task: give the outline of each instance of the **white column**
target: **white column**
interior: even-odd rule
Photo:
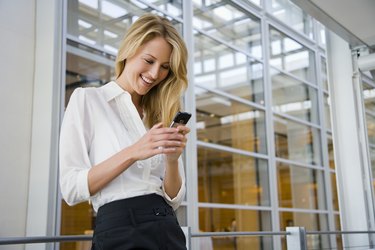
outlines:
[[[358,105],[358,91],[358,86],[359,82],[353,81],[353,73],[352,54],[347,42],[330,31],[327,37],[328,68],[330,80],[330,92],[332,107],[332,114],[333,136],[335,155],[336,173],[338,186],[339,202],[342,231],[357,231],[372,230],[373,220],[371,215],[373,212],[372,205],[368,191],[369,183],[368,169],[366,154],[363,154],[363,141],[362,141],[364,130],[363,123],[360,119],[364,119],[362,115],[363,111],[363,105]],[[370,240],[368,235],[364,234],[350,234],[343,235],[344,243],[344,248],[359,246],[370,245]]]
[[[31,159],[29,177],[29,191],[27,215],[26,228],[26,236],[49,236],[55,234],[56,211],[57,197],[57,182],[58,134],[60,121],[59,117],[61,85],[62,40],[62,7],[64,1],[54,0],[36,0],[35,30],[36,28],[34,84],[33,107],[32,133],[31,144]],[[28,244],[25,249],[51,249],[53,244]]]

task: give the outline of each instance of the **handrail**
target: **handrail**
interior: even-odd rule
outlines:
[[[22,237],[10,237],[0,238],[0,245],[25,244],[32,243],[42,243],[59,242],[80,241],[88,241],[92,240],[92,235],[65,235],[63,236],[42,236]]]
[[[259,231],[255,232],[220,232],[196,233],[191,233],[190,236],[193,237],[205,237],[216,236],[220,237],[225,236],[271,236],[282,235],[286,236],[291,234],[290,232],[280,231],[282,232],[263,231]]]
[[[39,243],[61,242],[76,241],[88,241],[92,240],[92,235],[65,235],[63,236],[44,236],[22,237],[14,237],[0,238],[0,245],[22,244]],[[275,232],[259,231],[257,232],[223,232],[201,233],[190,233],[189,237],[207,237],[216,236],[220,237],[229,236],[261,236],[286,235],[284,236],[291,234],[288,232]]]
[[[65,242],[84,241],[91,241],[93,236],[91,235],[62,235],[58,236],[39,236],[17,237],[0,237],[0,245],[24,244],[37,243]],[[218,237],[233,236],[286,236],[290,236],[292,232],[284,231],[277,232],[267,231],[259,231],[255,232],[216,232],[190,233],[188,237],[210,237],[214,236]],[[305,234],[342,234],[374,234],[375,231],[306,231]]]
[[[317,235],[322,234],[371,234],[375,233],[375,231],[306,231],[306,234],[319,234]]]

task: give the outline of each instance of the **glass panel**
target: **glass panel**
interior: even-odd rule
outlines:
[[[199,140],[236,148],[253,152],[257,152],[266,154],[267,152],[265,124],[265,116],[264,111],[259,110],[252,107],[230,99],[201,89],[197,87],[196,92],[197,132]]]
[[[332,130],[331,119],[331,106],[330,99],[329,95],[324,93],[323,97],[324,99],[324,111],[325,119],[324,117],[326,129],[331,130]]]
[[[278,19],[285,23],[292,28],[301,33],[307,36],[313,40],[313,19],[305,12],[297,6],[292,3],[292,1],[282,0],[266,0],[270,4],[266,5],[270,7],[268,11]]]
[[[327,215],[323,214],[312,213],[290,212],[280,212],[280,231],[285,231],[285,228],[293,226],[305,227],[306,231],[328,231],[328,224]],[[307,249],[330,249],[329,239],[329,235],[307,235]],[[283,241],[283,249],[286,249],[286,243],[287,242]]]
[[[268,168],[267,161],[251,157],[204,147],[198,147],[198,180],[199,202],[221,203],[230,204],[255,205],[270,206]]]
[[[270,28],[270,64],[275,67],[281,69],[290,73],[304,80],[316,84],[315,71],[315,61],[314,52],[309,49],[288,36],[273,28]]]
[[[326,48],[326,29],[324,25],[317,21],[316,21],[318,33],[318,41],[319,45],[323,47],[324,48]]]
[[[365,83],[363,85],[363,93],[364,103],[366,111],[368,111],[375,114],[375,88]]]
[[[195,66],[195,83],[211,88],[215,88],[259,104],[264,105],[263,64],[252,59],[241,53],[227,47],[199,33],[195,35],[195,52],[194,56]]]
[[[332,135],[329,133],[327,133],[327,142],[328,154],[329,166],[331,169],[335,169],[335,164],[334,153],[334,149]]]
[[[338,234],[336,234],[336,239],[337,249],[344,249],[343,244],[343,242],[342,235]],[[341,230],[341,226],[340,217],[339,215],[334,215],[334,216],[336,231],[340,231]]]
[[[148,12],[162,14],[157,12],[136,0],[98,0],[94,1],[81,0],[77,1],[68,1],[67,33],[72,36],[78,39],[85,44],[98,47],[112,54],[116,54],[121,40],[129,27],[139,16]],[[172,1],[173,3],[162,1],[157,1],[153,0],[152,2],[162,8],[170,10],[169,14],[180,16],[181,14],[181,1]],[[181,24],[179,24],[174,20],[172,21],[176,24],[176,28],[181,31]]]
[[[332,196],[333,208],[335,211],[339,211],[338,194],[337,184],[336,179],[336,175],[335,173],[331,173],[331,182]]]
[[[324,181],[323,172],[320,170],[312,169],[290,165],[278,162],[277,165],[278,190],[279,206],[289,208],[316,209],[326,209],[324,187]]]
[[[373,182],[374,190],[375,192],[375,148],[374,146],[370,146],[369,148],[370,156],[371,163],[372,173]]]
[[[259,6],[261,5],[261,0],[247,0],[247,2],[250,2],[255,4]]]
[[[235,4],[231,3],[231,1],[225,1],[213,0],[209,1],[201,0],[193,0],[194,9],[193,24],[195,28],[203,31],[212,36],[237,47],[240,49],[248,52],[255,57],[262,58],[261,35],[260,20],[247,12],[245,12],[241,9],[238,9]]]
[[[371,144],[375,144],[375,118],[373,114],[370,114],[366,113],[367,130],[369,143]]]
[[[327,66],[326,59],[322,57],[321,58],[321,71],[322,83],[323,89],[328,91],[328,77]]]
[[[275,145],[276,155],[278,157],[296,161],[298,162],[316,165],[322,165],[321,155],[321,151],[320,130],[313,128],[309,126],[300,124],[286,119],[279,116],[274,116],[275,141]]]
[[[206,232],[219,232],[242,231],[271,231],[271,213],[267,211],[245,210],[226,209],[218,208],[199,208],[199,226],[201,231]],[[254,236],[250,237],[244,237],[213,237],[212,242],[215,250],[218,249],[232,250],[241,249],[250,249],[254,250],[261,249],[273,249],[272,244],[272,237],[258,237]],[[203,250],[208,248],[199,248]]]
[[[280,113],[284,113],[300,119],[318,124],[319,122],[318,109],[317,90],[310,86],[278,71],[274,70],[271,77],[272,83],[272,98],[273,110]]]
[[[164,1],[156,0],[147,0],[146,2],[151,4],[157,7],[162,10],[166,11],[169,15],[176,17],[183,18],[182,7],[182,1],[172,1],[162,0]],[[142,4],[138,1],[134,0],[130,0],[129,2],[133,2],[138,6],[145,6]],[[124,1],[122,0],[117,0],[120,1]]]

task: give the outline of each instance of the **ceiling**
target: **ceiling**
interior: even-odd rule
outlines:
[[[316,19],[330,29],[347,41],[351,46],[352,48],[364,45],[375,50],[375,0],[290,0]]]

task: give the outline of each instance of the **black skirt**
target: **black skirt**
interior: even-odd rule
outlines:
[[[132,249],[157,250],[186,250],[186,241],[185,236],[178,222],[175,214],[172,208],[165,202],[164,198],[156,194],[149,194],[111,202],[99,208],[97,215],[92,245],[92,250],[128,250]]]

